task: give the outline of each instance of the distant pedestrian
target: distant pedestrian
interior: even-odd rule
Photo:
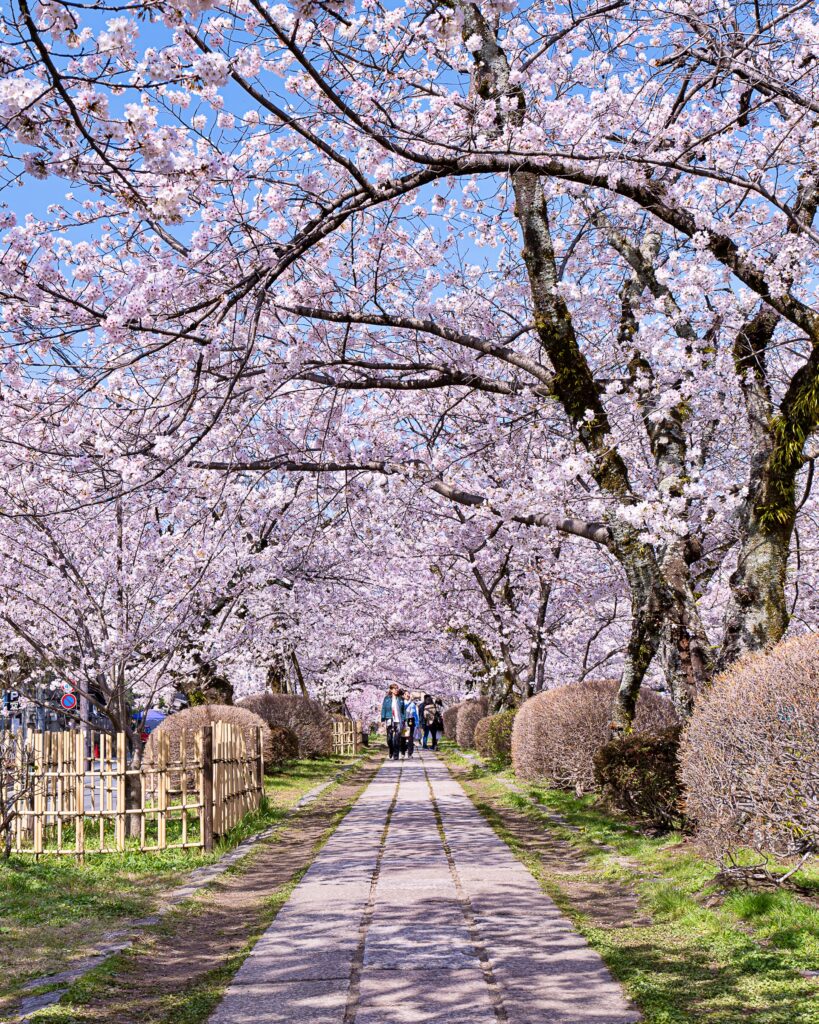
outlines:
[[[415,731],[418,725],[420,714],[419,708],[414,696],[405,690],[405,695],[404,725],[401,738],[401,754],[412,758],[414,750]]]
[[[386,726],[387,741],[390,759],[399,759],[401,751],[401,734],[404,726],[405,708],[400,689],[397,684],[391,684],[382,703],[381,720]]]
[[[422,737],[423,724],[422,711],[422,702],[423,694],[416,690],[412,695],[413,699],[416,703],[418,711],[418,717],[414,735],[415,742],[420,744]]]
[[[438,735],[443,732],[444,725],[443,720],[443,702],[439,697],[435,702],[435,716],[431,730],[432,747],[433,751],[438,749]]]
[[[429,749],[429,742],[437,712],[435,701],[431,695],[425,693],[421,709],[421,716],[423,731],[423,736],[422,745],[423,749]]]

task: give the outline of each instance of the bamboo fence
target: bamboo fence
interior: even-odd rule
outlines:
[[[361,723],[348,719],[335,719],[333,723],[333,754],[338,755],[356,755],[361,751],[363,744]]]
[[[154,756],[137,768],[127,766],[126,734],[86,733],[75,731],[30,733],[13,755],[24,761],[31,780],[12,826],[11,851],[18,854],[50,854],[82,856],[89,853],[116,853],[133,847],[145,852],[178,849],[212,849],[214,837],[227,833],[248,813],[259,808],[264,786],[261,730],[257,728],[253,742],[248,744],[244,733],[231,724],[217,722],[173,743],[160,729],[153,741]]]

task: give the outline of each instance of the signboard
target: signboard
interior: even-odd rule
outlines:
[[[20,707],[20,693],[15,690],[5,690],[2,694],[2,706],[8,711],[17,711]]]

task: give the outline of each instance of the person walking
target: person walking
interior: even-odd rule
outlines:
[[[422,749],[428,749],[430,737],[437,713],[434,698],[430,695],[425,693],[421,709],[421,718],[423,730]]]
[[[419,691],[414,691],[412,694],[413,699],[416,703],[418,712],[417,724],[414,733],[415,744],[420,743],[422,738],[422,728],[423,724],[422,713],[422,705],[423,693]]]
[[[399,759],[401,751],[401,734],[404,726],[405,710],[404,700],[401,696],[401,691],[397,684],[392,683],[389,687],[387,695],[383,698],[381,713],[381,720],[386,726],[386,731],[389,754],[390,759]]]
[[[418,724],[420,715],[419,708],[414,696],[407,691],[403,694],[405,698],[404,725],[401,736],[401,754],[412,758],[414,752],[415,730]]]
[[[435,715],[431,729],[432,750],[438,750],[438,734],[443,732],[444,723],[443,722],[443,702],[439,697],[435,702]]]

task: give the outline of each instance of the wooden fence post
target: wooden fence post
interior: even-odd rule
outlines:
[[[262,727],[256,726],[256,755],[257,775],[256,782],[259,794],[259,804],[264,793],[264,761],[263,748]]]
[[[45,792],[46,778],[45,774],[49,767],[46,763],[45,750],[46,735],[42,732],[34,732],[33,737],[32,752],[34,764],[34,783],[32,808],[33,812],[33,842],[34,852],[37,857],[44,852],[44,820],[46,804]]]
[[[79,729],[74,736],[74,756],[76,804],[75,811],[75,849],[79,859],[83,859],[85,847],[84,823],[85,799],[85,733]]]
[[[126,801],[126,781],[127,759],[126,736],[125,732],[118,732],[116,736],[116,813],[115,817],[116,847],[117,851],[124,851],[126,847],[127,824]]]
[[[213,729],[212,724],[203,726],[202,745],[202,831],[203,849],[207,852],[212,851],[214,835],[214,798]]]
[[[170,743],[168,735],[160,731],[157,736],[157,774],[155,778],[155,797],[157,809],[157,845],[160,850],[164,850],[167,844],[168,772],[168,766],[170,762]]]

